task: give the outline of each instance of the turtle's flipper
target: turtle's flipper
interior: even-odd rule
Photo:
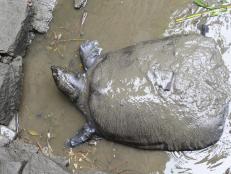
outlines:
[[[102,48],[100,48],[98,41],[88,41],[84,42],[84,43],[80,45],[80,54],[81,60],[83,64],[85,70],[89,69],[91,67],[96,64],[97,60],[100,56],[102,51]]]
[[[94,125],[91,123],[86,123],[78,132],[74,137],[70,138],[66,144],[67,146],[72,148],[84,143],[91,139],[94,134],[95,136],[96,131]]]

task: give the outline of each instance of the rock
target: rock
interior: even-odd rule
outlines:
[[[25,142],[19,141],[18,140],[13,142],[12,142],[8,148],[6,148],[8,153],[10,156],[10,160],[15,161],[28,161],[32,156],[37,154],[39,150],[39,148],[37,146],[29,144],[23,143]]]
[[[13,140],[14,140],[16,136],[16,132],[12,130],[5,126],[1,125],[0,126],[0,135],[2,135],[12,141]]]
[[[17,140],[13,142],[7,147],[0,147],[0,174],[13,174],[17,174],[21,173],[26,174],[30,173],[37,174],[43,173],[56,174],[56,173],[63,174],[68,174],[68,173],[65,169],[64,162],[63,162],[61,157],[55,157],[52,159],[44,155],[40,152],[38,147],[34,145],[29,144],[25,144],[24,142]],[[54,159],[60,161],[58,162],[60,163],[55,163]],[[61,163],[62,165],[58,164]]]
[[[18,132],[19,123],[18,122],[18,114],[14,116],[10,122],[8,126],[8,128],[16,132]]]
[[[23,162],[16,162],[0,161],[0,173],[3,174],[19,174],[23,166]]]
[[[67,161],[60,157],[54,157],[50,158],[42,154],[37,146],[31,144],[27,144],[20,140],[16,140],[9,145],[10,146],[4,147],[0,147],[0,174],[39,174],[43,173],[52,174],[69,174],[69,173],[66,169]],[[78,171],[79,174],[109,174],[101,171],[91,170],[85,170],[83,171]]]
[[[18,57],[14,59],[12,63],[8,64],[6,64],[0,63],[0,124],[5,125],[7,126],[14,116],[16,116],[18,113],[20,101],[21,91],[22,71],[22,57]]]
[[[52,13],[54,9],[56,4],[56,0],[33,0],[33,7],[34,15],[32,23],[33,28],[40,33],[44,33],[48,31],[49,27],[50,26],[48,26],[53,17],[52,18]]]
[[[29,38],[28,32],[31,28],[30,27],[30,22],[32,15],[31,10],[27,5],[27,0],[22,0],[18,1],[12,0],[1,0],[0,3],[0,23],[2,24],[0,28],[0,54],[18,55],[22,53],[25,49],[28,43],[28,36]]]
[[[7,64],[8,64],[14,59],[10,56],[3,56],[1,57],[0,58],[0,62]]]
[[[37,154],[39,155],[33,155],[32,157],[26,165],[24,169],[23,170],[22,174],[31,174],[29,173],[38,174],[42,173],[57,174],[68,174],[68,172],[66,171],[60,166],[56,163],[49,159],[43,155],[41,154]]]
[[[9,144],[10,140],[4,136],[0,135],[0,147],[2,147],[8,144]]]
[[[12,159],[9,153],[8,152],[7,148],[3,147],[5,148],[0,148],[0,161],[11,161]]]
[[[74,7],[77,9],[79,9],[86,6],[87,2],[87,0],[74,0]]]

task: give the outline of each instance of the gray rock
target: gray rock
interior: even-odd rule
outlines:
[[[0,161],[0,174],[20,174],[20,172],[23,166],[23,162],[12,162],[4,161]]]
[[[41,154],[37,154],[39,155],[33,155],[32,157],[26,165],[24,169],[23,170],[22,174],[39,174],[43,173],[56,174],[67,174],[69,173],[60,166],[59,165],[48,158]]]
[[[9,174],[14,174],[13,172],[26,174],[29,173],[37,174],[43,173],[56,174],[54,173],[66,174],[68,173],[65,169],[66,162],[65,164],[61,157],[53,157],[52,159],[48,157],[43,155],[39,150],[37,146],[23,143],[22,141],[16,140],[6,147],[0,147],[0,174]],[[60,163],[58,163],[53,160],[56,160]]]
[[[0,135],[0,147],[2,147],[8,144],[9,144],[10,141],[7,137]]]
[[[12,130],[5,126],[1,125],[0,126],[0,135],[1,135],[7,138],[12,141],[13,140],[14,140],[16,136],[16,132]]]
[[[56,4],[56,0],[33,0],[33,8],[34,14],[32,24],[34,29],[40,33],[44,33],[48,31],[49,27],[49,24],[52,19],[53,18],[52,13],[54,9]]]
[[[79,9],[86,6],[87,2],[87,0],[74,0],[74,7],[77,9]]]
[[[28,161],[32,156],[37,154],[39,150],[39,148],[37,146],[29,144],[24,143],[21,141],[17,141],[19,140],[12,142],[8,148],[6,148],[7,151],[10,156],[10,160],[15,161]]]
[[[8,64],[6,64],[0,63],[0,124],[4,125],[8,125],[12,118],[18,114],[19,106],[20,102],[21,90],[22,70],[22,57],[18,57],[14,59],[12,63]]]
[[[13,59],[13,57],[9,56],[4,56],[0,57],[0,62],[7,64],[9,64]]]
[[[1,0],[0,3],[0,25],[1,23],[0,32],[0,53],[14,55],[18,55],[22,53],[25,49],[28,43],[28,32],[31,28],[30,27],[30,21],[32,16],[31,9],[27,7],[27,0],[22,0],[18,1],[12,0]]]
[[[16,132],[18,132],[19,123],[18,119],[18,115],[15,115],[10,122],[8,126],[8,128]]]
[[[7,148],[3,147],[1,147],[0,150],[0,161],[12,161],[12,159],[9,153],[8,152]]]

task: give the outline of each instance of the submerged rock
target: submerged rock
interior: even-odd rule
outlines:
[[[87,2],[87,0],[74,0],[74,7],[77,9],[79,9],[86,6]]]
[[[53,17],[52,14],[53,11],[57,2],[55,1],[57,0],[33,0],[33,5],[34,15],[32,23],[34,29],[40,33],[45,33],[47,32],[49,28],[49,24]]]

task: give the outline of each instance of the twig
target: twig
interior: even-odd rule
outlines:
[[[40,151],[42,152],[42,147],[38,141],[36,141],[36,143]]]

